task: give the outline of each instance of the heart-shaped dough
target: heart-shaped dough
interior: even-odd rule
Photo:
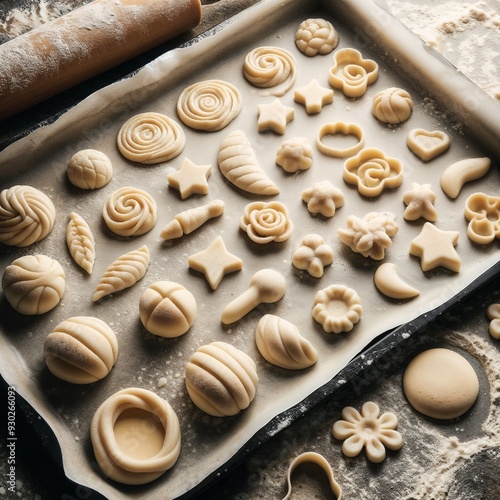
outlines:
[[[427,131],[423,129],[412,129],[407,136],[407,146],[412,152],[424,161],[428,161],[432,159],[447,150],[450,145],[450,139],[448,135],[441,131]]]

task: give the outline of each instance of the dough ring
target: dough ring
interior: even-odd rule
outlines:
[[[126,158],[132,161],[145,164],[154,164],[168,161],[176,157],[183,151],[185,144],[185,135],[182,129],[174,120],[160,113],[148,112],[136,115],[131,118],[124,123],[119,132],[117,139],[117,145],[122,155]]]
[[[318,150],[324,154],[332,157],[341,158],[352,156],[358,153],[362,147],[364,142],[364,134],[362,128],[358,125],[354,123],[338,122],[327,123],[322,126],[317,137],[316,143]],[[353,146],[346,148],[335,148],[324,144],[322,140],[325,135],[337,135],[340,134],[346,136],[352,135],[359,141]]]
[[[208,132],[212,132],[220,130],[226,127],[239,113],[241,109],[241,95],[237,88],[227,82],[220,80],[208,80],[193,84],[184,90],[180,95],[177,102],[177,112],[180,119],[184,124],[191,128]]]
[[[296,457],[291,463],[288,469],[287,476],[288,491],[283,500],[288,500],[292,494],[292,481],[291,479],[294,472],[298,466],[304,463],[312,463],[319,466],[325,473],[329,482],[332,491],[338,500],[341,500],[342,496],[342,490],[340,486],[337,482],[334,476],[333,471],[328,461],[321,455],[315,452],[305,452]]]
[[[150,391],[139,388],[127,388],[116,393],[103,402],[94,415],[91,424],[91,439],[97,463],[108,478],[124,484],[144,484],[155,480],[176,463],[180,452],[181,438],[179,420],[169,403]],[[150,446],[150,456],[144,456],[146,445],[155,438],[158,442]],[[136,424],[125,427],[125,420],[133,420],[132,415],[135,415]]]

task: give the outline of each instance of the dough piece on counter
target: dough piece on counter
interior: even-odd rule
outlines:
[[[135,485],[148,483],[160,477],[164,472],[173,467],[179,457],[181,445],[181,436],[179,420],[169,403],[151,391],[140,388],[126,388],[112,395],[101,404],[92,418],[90,436],[96,461],[103,472],[109,479],[125,484]]]
[[[351,331],[356,323],[358,323],[361,318],[363,310],[360,297],[354,289],[341,285],[330,285],[330,286],[317,292],[314,299],[314,305],[312,315],[316,322],[322,325],[325,332],[338,334],[339,333]]]
[[[419,295],[420,292],[403,281],[398,274],[396,265],[393,263],[384,263],[378,267],[374,274],[374,283],[376,287],[380,292],[388,297],[399,300],[413,298]]]
[[[66,239],[67,245],[73,260],[89,274],[92,274],[93,267],[95,259],[95,242],[94,237],[89,226],[85,220],[75,212],[71,212],[69,221],[66,232]]]
[[[296,66],[294,56],[287,50],[283,48],[270,46],[262,46],[254,49],[246,55],[243,67],[243,72],[244,76],[248,82],[257,87],[271,90],[261,93],[262,96],[269,95],[282,96],[292,87],[295,82],[296,76]]]
[[[171,174],[167,175],[168,185],[179,191],[180,196],[183,200],[195,194],[205,195],[209,193],[209,188],[207,180],[211,173],[212,168],[211,165],[197,165],[187,158],[185,158],[182,163],[180,169]]]
[[[489,332],[492,337],[496,339],[500,339],[500,303],[495,303],[489,305],[486,312],[487,317],[490,321],[489,326]]]
[[[237,117],[241,109],[241,95],[238,89],[230,83],[220,80],[206,80],[208,81],[197,82],[183,90],[177,101],[177,113],[181,121],[186,125],[191,128],[208,132],[213,132],[223,129]]]
[[[362,219],[352,215],[346,221],[347,228],[338,228],[337,233],[341,241],[350,247],[354,252],[359,253],[365,257],[369,257],[375,260],[383,260],[385,257],[385,249],[392,245],[392,238],[398,231],[399,227],[395,220],[394,214],[390,213],[369,212]]]
[[[337,158],[343,158],[355,155],[360,151],[364,143],[364,133],[362,128],[357,124],[338,121],[331,123],[326,123],[321,127],[316,140],[316,145],[319,151],[326,155]],[[353,136],[357,141],[353,146],[343,148],[328,146],[322,141],[325,136],[333,137],[337,135],[348,136]]]
[[[144,245],[138,249],[127,253],[121,256],[110,265],[101,278],[97,286],[92,299],[95,302],[107,295],[123,290],[132,286],[144,277],[149,265],[150,259],[150,254],[148,248]]]
[[[298,49],[307,56],[312,57],[318,55],[325,55],[330,53],[337,47],[339,40],[339,36],[337,31],[329,21],[321,18],[310,18],[301,22],[295,34],[295,42]]]
[[[186,140],[184,132],[180,126],[172,119],[162,114],[153,112],[146,112],[132,117],[123,124],[119,132],[117,139],[117,145],[119,150],[124,157],[132,161],[144,164],[154,164],[168,161],[178,156],[184,149]]]
[[[113,167],[110,159],[103,152],[92,149],[86,149],[76,152],[70,159],[67,166],[67,175],[70,182],[75,186],[82,189],[88,189],[92,190],[101,188],[108,184],[112,178],[113,174]]]
[[[465,183],[478,179],[487,174],[491,166],[491,159],[487,157],[482,157],[480,158],[469,158],[457,161],[446,168],[443,173],[440,181],[442,189],[447,196],[453,199],[457,198],[461,190]]]
[[[441,420],[447,420],[456,418],[467,412],[474,405],[479,393],[479,383],[478,378],[473,367],[463,356],[452,350],[443,348],[433,348],[422,352],[412,359],[405,370],[403,377],[403,387],[405,395],[413,408],[424,415]]]
[[[446,268],[454,272],[460,272],[461,260],[454,247],[457,245],[459,237],[459,231],[445,231],[438,228],[430,222],[426,222],[423,227],[421,232],[417,237],[412,240],[410,247],[410,254],[420,258],[422,271],[426,272],[441,266]]]
[[[306,270],[312,276],[316,278],[322,278],[324,271],[324,267],[331,264],[334,258],[333,250],[331,246],[325,243],[325,241],[320,235],[314,234],[310,234],[302,238],[301,245],[294,253],[292,259],[292,263],[297,269]]]
[[[392,87],[377,93],[374,97],[372,103],[372,112],[373,116],[383,123],[390,124],[399,124],[409,119],[413,109],[413,102],[411,96],[406,90],[394,87]]]
[[[342,420],[335,422],[332,431],[335,438],[344,441],[342,448],[343,454],[349,457],[354,457],[358,455],[364,447],[368,459],[374,463],[380,463],[386,458],[386,448],[395,451],[400,449],[404,443],[401,435],[396,429],[398,424],[398,420],[395,414],[387,412],[380,415],[380,411],[379,406],[375,403],[370,401],[363,404],[360,414],[354,407],[345,407],[342,411]]]
[[[292,138],[285,140],[281,145],[276,154],[276,164],[283,168],[288,173],[293,173],[300,170],[308,170],[312,164],[312,156],[313,152],[311,147],[307,138],[301,137],[292,137]]]
[[[294,108],[283,105],[279,99],[276,99],[270,103],[257,105],[258,113],[258,122],[257,124],[258,132],[269,130],[281,135],[285,133],[287,124],[294,119],[295,113]]]
[[[422,160],[427,162],[446,151],[450,145],[450,137],[444,132],[438,130],[434,131],[428,131],[424,129],[413,129],[408,133],[406,141],[408,148],[417,156]]]
[[[44,343],[43,352],[48,369],[57,377],[68,382],[76,384],[88,384],[100,380],[109,374],[117,359],[118,351],[118,344],[116,336],[112,329],[103,321],[95,317],[87,316],[70,317],[56,326],[52,333],[48,335]]]
[[[301,194],[302,199],[307,205],[308,210],[312,214],[320,214],[325,217],[332,217],[336,214],[336,209],[344,205],[345,198],[341,190],[337,188],[328,180],[317,182],[310,187],[305,189]]]
[[[433,222],[437,220],[438,216],[437,212],[434,206],[436,196],[430,184],[419,184],[414,182],[411,189],[404,194],[403,201],[406,206],[406,208],[403,215],[406,220],[413,221],[422,218],[426,219],[428,221]]]
[[[261,195],[274,195],[279,193],[279,189],[273,181],[267,175],[259,164],[254,151],[249,140],[243,131],[237,130],[230,133],[224,138],[220,144],[218,154],[218,165],[220,170],[226,179],[238,188],[251,193]]]
[[[469,222],[467,229],[467,234],[470,239],[477,244],[486,245],[491,243],[496,239],[500,239],[500,196],[490,196],[484,193],[477,192],[471,195],[466,200],[464,212],[465,217]]]
[[[326,104],[330,104],[333,102],[334,94],[333,90],[328,88],[322,87],[316,79],[312,79],[309,84],[304,87],[301,87],[294,90],[294,101],[305,106],[307,114],[318,114]]]
[[[255,339],[257,347],[262,356],[270,363],[279,367],[291,370],[300,370],[310,367],[316,363],[318,358],[318,354],[316,350],[309,341],[300,334],[299,330],[295,325],[284,319],[272,314],[266,314],[258,322],[255,333]]]
[[[254,399],[258,382],[258,376],[255,363],[246,353],[227,343],[218,341],[199,347],[189,360],[185,369],[185,381],[188,394],[195,405],[203,411],[210,415],[219,417],[232,416],[247,408]]]
[[[43,239],[50,233],[54,225],[56,214],[54,205],[49,197],[34,187],[23,185],[18,185],[0,191],[0,242],[7,246],[26,247]]]
[[[144,291],[141,296],[139,306],[139,311],[141,322],[148,332],[158,336],[172,338],[180,336],[187,332],[194,322],[196,315],[197,308],[196,301],[192,293],[183,286],[177,283],[170,281],[159,281],[150,285]]]
[[[11,265],[7,266],[2,277],[2,288],[6,299],[16,311],[24,315],[37,315],[46,313],[58,305],[65,291],[65,273],[59,262],[45,255],[27,255],[14,260]]]
[[[204,274],[206,279],[213,290],[217,289],[225,274],[241,270],[243,266],[243,261],[238,257],[228,252],[220,234],[209,246],[206,250],[202,251],[190,256],[188,260],[189,267]]]
[[[123,187],[113,192],[108,198],[103,208],[103,218],[108,228],[114,233],[121,236],[138,236],[147,233],[153,228],[156,223],[157,217],[157,208],[156,203],[152,197],[146,192],[140,189],[132,187]]]
[[[249,238],[253,241],[259,244],[266,244],[272,242],[283,242],[289,239],[293,228],[293,223],[289,217],[288,209],[281,203],[276,201],[270,202],[257,202],[250,203],[245,206],[244,213],[240,220],[240,229],[246,232]]]

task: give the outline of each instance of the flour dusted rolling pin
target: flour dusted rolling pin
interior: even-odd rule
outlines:
[[[201,18],[201,0],[96,0],[57,19],[47,23],[0,46],[0,121],[110,68],[181,34],[197,26]]]

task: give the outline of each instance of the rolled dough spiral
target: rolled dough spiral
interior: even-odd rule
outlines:
[[[80,150],[72,156],[67,165],[67,174],[68,178],[73,185],[82,189],[98,189],[108,184],[112,177],[113,173],[113,169],[111,161],[103,152],[92,149]]]
[[[17,185],[3,190],[0,194],[0,243],[10,246],[26,247],[45,238],[51,231],[55,221],[56,211],[53,203],[47,195],[35,188],[25,185]]]
[[[172,119],[162,114],[153,112],[146,112],[132,117],[124,123],[119,132],[117,139],[117,144],[119,149],[123,156],[129,160],[145,164],[154,164],[168,161],[176,157],[183,151],[186,141],[184,132],[180,126]]]
[[[180,95],[177,102],[177,112],[179,117],[183,123],[191,128],[209,132],[221,130],[227,126],[239,113],[241,109],[241,95],[238,89],[230,83],[220,80],[208,80],[193,84],[184,90]]]
[[[372,114],[381,122],[389,124],[398,124],[407,120],[411,115],[413,107],[413,102],[409,93],[403,89],[392,87],[379,92],[374,96],[372,103]]]

